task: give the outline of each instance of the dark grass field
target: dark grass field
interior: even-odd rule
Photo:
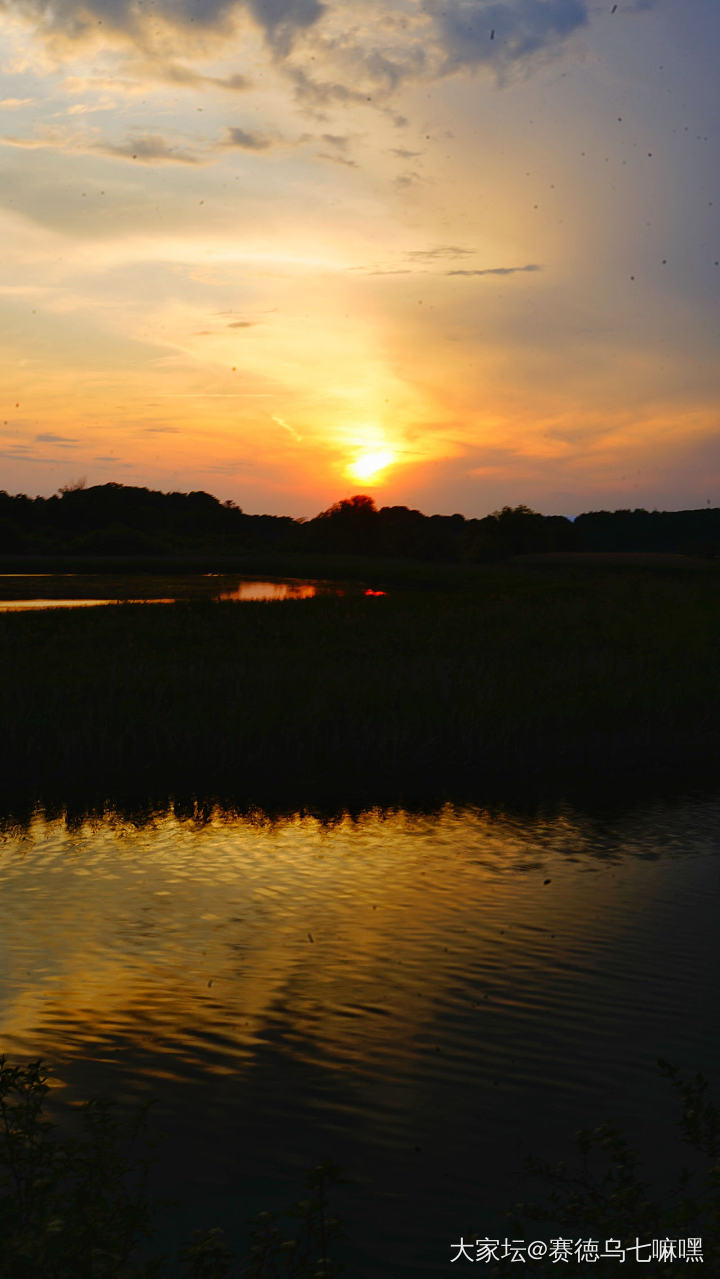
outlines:
[[[519,800],[527,793],[580,785],[633,786],[662,775],[684,784],[713,775],[720,741],[720,568],[628,562],[504,564],[472,573],[415,568],[407,580],[376,565],[373,584],[389,587],[385,597],[350,596],[293,602],[225,604],[193,601],[161,606],[133,604],[69,611],[0,615],[0,765],[4,805],[76,802],[83,808],[135,797],[160,799],[202,796],[273,807],[484,799],[497,788]]]

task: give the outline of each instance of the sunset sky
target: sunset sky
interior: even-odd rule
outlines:
[[[353,492],[434,512],[476,515],[522,501],[547,514],[629,506],[672,508],[720,505],[720,157],[718,153],[720,6],[712,0],[256,0],[0,0],[3,34],[0,97],[3,366],[0,489],[46,494],[77,479],[209,491],[249,510],[309,516]]]

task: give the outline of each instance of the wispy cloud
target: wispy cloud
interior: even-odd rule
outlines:
[[[87,149],[102,154],[147,163],[175,163],[187,165],[197,165],[203,163],[203,159],[196,154],[179,147],[160,135],[154,134],[130,135],[122,143],[98,142],[89,145]]]
[[[304,105],[318,109],[324,109],[331,107],[367,104],[372,103],[372,95],[336,80],[322,80],[310,78],[301,67],[292,66],[288,68],[288,73],[294,85],[297,99]]]
[[[334,154],[327,152],[316,152],[316,158],[355,169],[359,168],[357,162],[342,155]]]
[[[475,269],[455,269],[445,272],[449,276],[475,277],[484,276],[507,276],[519,273],[538,272],[543,268],[538,264],[529,264],[519,267],[502,267]]]
[[[24,150],[36,150],[49,149],[67,152],[103,155],[147,163],[175,163],[187,165],[198,165],[206,162],[202,157],[175,144],[160,135],[149,134],[132,135],[120,142],[98,139],[84,132],[71,132],[61,129],[48,129],[43,133],[26,137],[4,135],[0,137],[0,142],[5,145]]]
[[[458,259],[473,255],[476,250],[453,245],[441,245],[428,249],[407,251],[405,257],[414,261],[425,261],[429,262],[437,260]]]
[[[276,415],[272,415],[272,420],[292,436],[293,439],[297,442],[302,442],[302,436],[290,425],[282,418]]]

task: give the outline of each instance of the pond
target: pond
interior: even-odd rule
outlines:
[[[348,588],[338,583],[302,579],[241,577],[236,574],[212,574],[175,576],[136,575],[122,576],[72,574],[0,575],[0,612],[55,608],[81,607],[128,603],[164,604],[190,600],[241,601],[275,601],[308,599],[320,595],[341,594]],[[351,589],[361,594],[362,588],[355,585]]]
[[[720,1061],[720,939],[716,908],[720,871],[720,798],[687,797],[592,814],[562,806],[529,815],[449,805],[434,813],[376,810],[326,821],[316,816],[212,813],[201,820],[158,811],[139,825],[116,813],[74,825],[37,815],[29,825],[7,829],[2,845],[0,1043],[14,1060],[44,1055],[65,1087],[58,1097],[108,1093],[121,1101],[158,1097],[157,1190],[178,1204],[164,1210],[161,1231],[171,1253],[192,1227],[220,1225],[243,1247],[250,1215],[300,1198],[304,1169],[329,1158],[339,1164],[352,1184],[341,1192],[349,1278],[445,1273],[454,1240],[506,1234],[503,1212],[528,1193],[522,1155],[568,1156],[574,1130],[611,1118],[624,1125],[652,1159],[662,1157],[671,1098],[655,1067],[658,1056],[717,1078]]]

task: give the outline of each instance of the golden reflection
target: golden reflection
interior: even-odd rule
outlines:
[[[220,592],[217,597],[220,601],[247,601],[305,599],[313,598],[317,593],[317,586],[310,583],[259,581],[242,581],[232,588]]]
[[[393,1069],[433,1038],[438,1006],[450,1004],[471,1018],[480,998],[530,1014],[534,989],[551,1001],[555,967],[582,950],[586,941],[583,900],[589,876],[578,875],[566,854],[581,851],[586,838],[580,825],[566,817],[524,827],[510,819],[449,807],[437,817],[373,813],[327,826],[308,816],[279,821],[215,818],[205,825],[166,816],[141,829],[110,819],[69,831],[60,823],[36,819],[28,833],[6,839],[0,860],[5,975],[0,986],[0,1032],[14,1051],[48,1055],[56,1062],[75,1050],[105,1061],[127,1044],[153,1048],[152,1075],[169,1077],[197,1065],[213,1073],[242,1072],[253,1060],[259,1045],[280,1040],[290,1058],[321,1061],[325,1069],[342,1070],[348,1062],[393,1060]],[[595,910],[613,890],[607,875],[592,890]],[[618,908],[601,912],[605,934],[621,926]]]

